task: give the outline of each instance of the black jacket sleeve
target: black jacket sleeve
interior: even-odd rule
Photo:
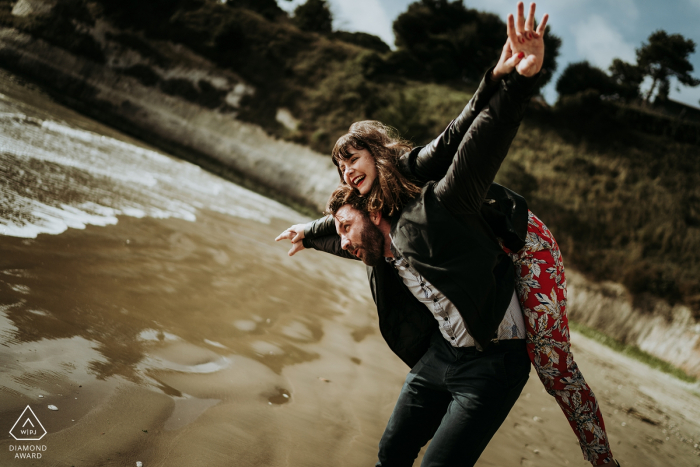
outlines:
[[[403,174],[416,181],[419,185],[423,185],[429,181],[437,181],[444,177],[465,135],[480,112],[488,103],[493,95],[499,88],[500,81],[494,81],[490,78],[493,67],[485,73],[479,86],[470,100],[457,118],[451,121],[443,132],[429,144],[423,147],[418,147],[402,156],[398,161],[399,169]]]
[[[305,248],[311,248],[333,254],[340,257],[359,260],[359,259],[346,250],[342,249],[340,236],[335,234],[331,235],[326,235],[313,238],[304,238],[302,241]]]
[[[306,224],[304,231],[304,237],[312,239],[320,236],[331,235],[336,234],[335,222],[332,216],[328,215],[310,222]]]
[[[438,200],[455,216],[465,215],[478,212],[489,188],[516,134],[530,98],[536,89],[538,77],[526,78],[514,72],[501,82],[498,92],[492,96],[487,106],[478,114],[461,143],[444,177],[435,184],[434,192]]]

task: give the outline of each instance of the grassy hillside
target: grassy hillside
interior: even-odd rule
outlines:
[[[546,124],[540,120],[532,119],[525,123],[516,139],[506,164],[498,176],[502,181],[526,192],[532,208],[554,232],[562,248],[567,262],[597,280],[612,280],[624,283],[635,296],[635,304],[642,309],[654,309],[654,298],[663,298],[671,303],[684,302],[691,306],[696,316],[700,317],[700,166],[699,147],[631,130],[602,132],[596,137],[586,137],[566,128],[563,122]]]
[[[451,91],[469,92],[473,83],[433,89],[424,83],[412,82],[404,78],[411,73],[398,71],[413,63],[404,53],[381,52],[375,41],[350,33],[318,34],[299,30],[274,1],[248,2],[240,0],[223,3],[212,0],[155,0],[145,5],[134,0],[99,0],[93,3],[82,0],[64,0],[48,15],[17,17],[10,14],[14,0],[0,0],[0,24],[22,30],[98,62],[105,60],[94,32],[96,21],[106,21],[123,29],[124,33],[111,37],[164,65],[173,65],[151,48],[143,38],[166,40],[185,45],[223,68],[233,70],[256,88],[255,94],[246,98],[238,117],[261,125],[273,135],[308,145],[324,153],[353,121],[370,118],[377,119],[390,117],[410,138],[424,142],[444,125],[445,118],[422,116],[420,121],[414,115],[424,97],[436,98],[438,108],[455,103],[457,108],[461,107],[460,99],[451,95]],[[301,124],[291,131],[275,119],[278,108],[287,108]],[[148,69],[127,70],[147,84],[163,86]],[[196,97],[197,91],[186,93],[184,88],[180,94]],[[370,49],[358,45],[366,42]]]
[[[64,0],[46,16],[14,17],[10,12],[14,1],[0,0],[0,23],[23,30],[96,61],[106,60],[94,33],[96,21],[107,21],[124,31],[114,38],[165,67],[173,65],[171,57],[161,57],[148,43],[151,38],[181,43],[223,68],[233,70],[257,89],[244,101],[238,117],[261,125],[272,135],[306,144],[327,154],[336,138],[355,120],[378,119],[398,128],[404,136],[421,145],[440,132],[470,99],[473,83],[437,84],[426,79],[419,81],[410,72],[411,58],[401,51],[386,51],[373,40],[348,34],[320,34],[300,31],[274,1],[153,0],[145,4],[131,0]],[[561,102],[552,109],[533,105],[497,180],[524,194],[534,210],[556,234],[568,263],[596,279],[621,281],[634,293],[641,308],[653,306],[656,299],[687,303],[700,319],[700,128],[601,101],[597,96],[582,95]],[[213,91],[185,82],[165,82],[146,67],[123,70],[149,84],[216,109],[222,99]],[[286,108],[300,122],[296,130],[287,128],[275,119],[279,108]]]

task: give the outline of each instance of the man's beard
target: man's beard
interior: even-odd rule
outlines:
[[[381,231],[373,223],[366,219],[361,234],[361,245],[358,246],[363,249],[362,261],[367,265],[372,266],[378,266],[384,258],[385,238]]]

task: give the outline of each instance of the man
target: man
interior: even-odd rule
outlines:
[[[434,439],[424,457],[424,465],[456,466],[473,465],[516,401],[528,377],[530,365],[525,346],[525,331],[519,304],[511,288],[510,300],[498,333],[501,340],[494,343],[486,341],[478,351],[467,324],[446,294],[456,292],[426,265],[425,276],[413,268],[406,258],[414,255],[398,247],[403,241],[393,225],[379,213],[368,214],[362,210],[363,199],[350,191],[336,195],[337,204],[331,206],[344,249],[371,266],[370,279],[380,318],[380,329],[392,349],[412,367],[380,443],[378,466],[411,466],[421,447],[430,439]],[[436,318],[440,324],[438,333],[435,324]]]

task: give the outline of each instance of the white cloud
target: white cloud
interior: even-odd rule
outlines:
[[[359,31],[377,35],[389,45],[393,46],[394,38],[392,30],[392,19],[389,18],[379,0],[330,0],[330,2],[334,16],[334,28],[352,31]]]
[[[639,18],[640,12],[635,3],[635,0],[616,0],[616,4],[617,10],[621,12],[629,20],[635,20]]]
[[[278,0],[277,3],[280,8],[290,13],[299,5],[305,2],[305,0],[294,0],[290,1],[282,0]]]
[[[516,3],[511,0],[471,0],[466,2],[465,7],[495,13],[500,15],[505,22],[508,13],[515,13],[516,11],[515,7]]]
[[[635,49],[633,45],[625,41],[621,34],[613,27],[609,25],[603,17],[596,15],[592,15],[587,20],[577,23],[571,27],[571,31],[574,37],[577,51],[581,59],[588,60],[590,63],[603,69],[607,69],[614,58],[620,58],[629,62],[635,62],[636,58],[635,53]]]
[[[671,86],[671,91],[669,95],[671,99],[677,100],[693,106],[700,109],[700,86],[694,87],[689,87],[678,85],[676,80],[673,78]]]
[[[393,18],[389,18],[381,4],[381,0],[328,0],[334,21],[333,26],[334,30],[344,30],[354,32],[360,31],[376,35],[389,45],[393,47],[394,39],[392,28]],[[296,0],[288,1],[278,0],[278,4],[281,8],[290,13],[299,5],[305,3],[307,0]]]

